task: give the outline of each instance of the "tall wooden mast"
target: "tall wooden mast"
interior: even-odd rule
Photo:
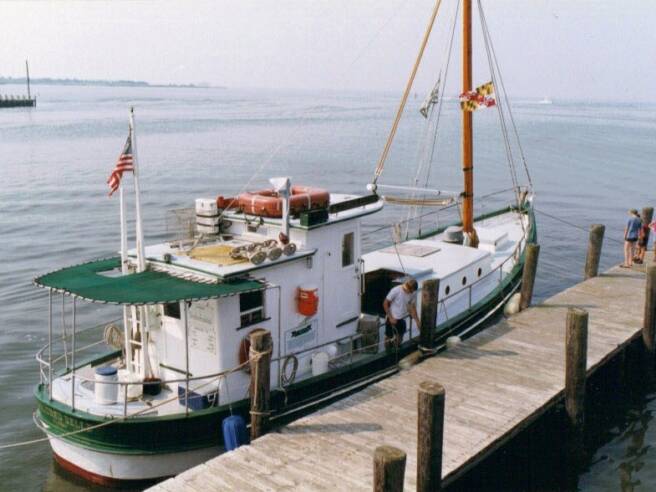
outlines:
[[[470,245],[476,247],[478,242],[473,225],[473,117],[473,112],[462,109],[462,167],[464,179],[464,186],[462,212],[463,231],[466,237],[466,242]],[[472,0],[463,0],[463,39],[462,92],[466,93],[472,90],[472,35],[471,31],[472,5]]]

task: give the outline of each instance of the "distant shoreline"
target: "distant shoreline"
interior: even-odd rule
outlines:
[[[30,78],[31,85],[51,85],[74,86],[95,86],[118,87],[140,87],[163,88],[215,88],[224,89],[225,87],[206,84],[152,84],[144,81],[122,80],[81,79],[73,78],[44,78]],[[0,77],[0,85],[19,84],[25,84],[27,80],[23,77]]]

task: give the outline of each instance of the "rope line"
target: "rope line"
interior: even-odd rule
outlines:
[[[444,98],[440,97],[438,104],[435,125],[435,129],[431,145],[431,149],[429,157],[428,156],[426,178],[424,186],[428,188],[428,183],[430,179],[432,169],[432,165],[435,155],[438,134],[438,130],[444,104]],[[446,87],[446,83],[449,71],[453,45],[460,6],[460,0],[458,0],[454,14],[452,27],[446,57],[444,71],[444,87]],[[418,227],[419,232],[421,231],[422,223],[421,216],[423,213],[423,206],[422,204],[417,212],[415,208],[415,216],[420,215]],[[406,238],[409,232],[406,229]],[[431,117],[432,115],[432,107],[431,109]]]
[[[563,219],[556,216],[534,208],[534,211],[540,214],[562,223],[567,225],[585,232],[589,233],[589,229],[585,227],[576,224]],[[619,244],[623,244],[623,241],[613,238],[609,237],[605,237],[604,240],[608,240],[615,243]]]
[[[514,118],[508,96],[503,79],[498,60],[494,47],[481,0],[478,0],[478,4],[484,35],[489,42],[492,57],[499,79],[501,92],[503,96],[513,130],[524,169],[530,189],[533,188],[532,180],[529,171],[528,166]]]
[[[373,183],[375,185],[382,172],[394,138],[402,115],[420,63],[437,15],[441,4],[441,0],[436,0],[436,2],[428,24],[417,56],[396,114],[395,119],[384,148],[376,167]]]

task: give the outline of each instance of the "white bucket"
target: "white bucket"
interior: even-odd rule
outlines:
[[[111,405],[117,403],[118,389],[118,384],[107,384],[118,382],[117,369],[111,366],[105,366],[96,368],[95,375],[95,384],[94,386],[95,402],[101,405]]]
[[[318,352],[312,355],[312,375],[315,376],[323,374],[329,371],[329,355],[325,352]]]

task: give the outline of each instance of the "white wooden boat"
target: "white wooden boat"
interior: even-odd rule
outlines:
[[[271,388],[272,419],[280,421],[395,372],[399,359],[417,349],[418,330],[412,323],[398,344],[385,344],[383,301],[389,289],[410,276],[421,285],[431,278],[439,281],[434,339],[439,344],[451,335],[466,335],[499,310],[516,290],[520,282],[526,245],[536,239],[532,189],[514,184],[514,200],[508,206],[479,217],[473,217],[473,173],[471,67],[467,53],[471,0],[464,0],[465,74],[463,89],[463,149],[464,193],[446,200],[461,202],[463,214],[460,223],[426,232],[366,254],[362,249],[362,218],[380,212],[385,201],[400,202],[382,191],[404,189],[377,183],[378,172],[368,194],[357,196],[300,187],[293,190],[287,178],[272,179],[273,189],[231,199],[220,197],[196,200],[196,231],[188,238],[126,250],[119,256],[65,268],[36,278],[35,283],[49,290],[49,343],[37,354],[42,378],[36,390],[38,406],[34,421],[50,438],[56,460],[66,468],[97,483],[151,480],[174,475],[223,451],[222,423],[229,415],[248,415],[248,336],[256,328],[272,333]],[[79,301],[123,306],[123,316],[110,327],[99,319],[102,340],[84,346],[81,340],[95,331],[81,331],[74,320]],[[64,339],[54,333],[53,304],[58,293],[69,298],[67,312],[73,328]],[[414,192],[407,202],[435,205],[436,199],[420,200]]]

